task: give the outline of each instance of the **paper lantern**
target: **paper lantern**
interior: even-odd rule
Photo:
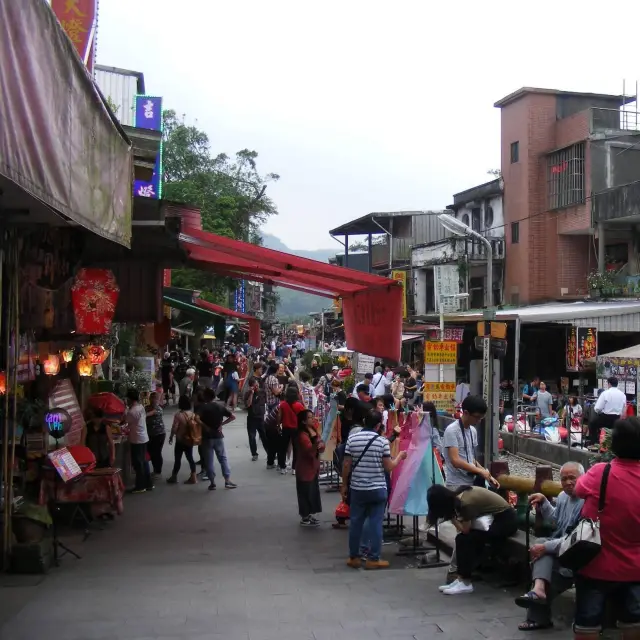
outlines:
[[[70,363],[73,359],[74,351],[73,349],[68,349],[70,350],[66,350],[62,351],[62,357],[64,362],[66,363]]]
[[[109,350],[101,345],[91,345],[85,349],[86,355],[92,365],[100,365],[105,361],[109,354]]]
[[[84,358],[79,360],[77,366],[78,372],[81,377],[87,377],[92,375],[93,370],[93,366],[88,358]]]
[[[58,374],[60,370],[60,360],[59,356],[50,354],[47,359],[43,363],[44,374],[52,376]]]
[[[72,288],[72,299],[77,331],[82,334],[99,335],[109,333],[112,323],[120,290],[112,272],[107,269],[84,268],[79,271]]]
[[[4,372],[0,372],[0,395],[4,395],[6,392],[6,373]]]

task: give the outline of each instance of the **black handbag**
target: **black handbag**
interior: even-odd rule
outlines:
[[[376,439],[380,438],[380,434],[376,434],[373,438],[370,439],[365,446],[361,454],[358,458],[354,463],[350,471],[347,481],[347,489],[346,493],[345,502],[349,506],[351,502],[351,481],[352,475],[355,470],[362,459],[370,447]]]

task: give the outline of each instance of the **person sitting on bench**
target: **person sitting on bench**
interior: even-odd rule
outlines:
[[[529,592],[515,599],[517,605],[527,609],[527,619],[517,627],[523,631],[545,629],[552,627],[551,610],[551,602],[556,596],[572,587],[574,579],[571,571],[560,566],[556,558],[563,537],[574,528],[579,520],[584,501],[574,495],[577,479],[584,474],[584,467],[576,462],[567,462],[561,468],[560,479],[563,490],[557,498],[555,508],[543,494],[537,493],[530,496],[529,501],[539,509],[544,521],[553,523],[554,529],[550,538],[538,539],[530,549],[533,586]]]

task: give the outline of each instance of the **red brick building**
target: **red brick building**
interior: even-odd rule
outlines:
[[[495,103],[501,110],[501,165],[504,182],[504,207],[506,250],[506,267],[504,299],[507,304],[526,304],[560,299],[583,298],[588,292],[587,275],[610,259],[628,266],[637,261],[635,234],[637,221],[614,210],[617,206],[605,205],[608,211],[594,216],[594,197],[640,179],[640,141],[637,112],[628,105],[633,99],[620,96],[561,91],[524,87]]]

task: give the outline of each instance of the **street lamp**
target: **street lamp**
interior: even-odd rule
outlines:
[[[450,214],[439,214],[438,218],[443,227],[455,235],[465,237],[472,237],[480,241],[487,248],[487,286],[485,294],[485,306],[490,309],[493,305],[493,273],[492,266],[493,252],[491,243],[482,235]]]
[[[492,459],[495,447],[493,442],[494,438],[493,393],[493,360],[491,352],[491,340],[490,333],[483,338],[483,395],[487,404],[487,416],[484,421],[484,463],[487,467]],[[480,241],[487,248],[487,279],[485,297],[485,306],[487,310],[488,319],[492,320],[493,296],[493,271],[492,266],[493,252],[491,243],[483,236],[450,214],[439,214],[438,218],[443,227],[455,235],[465,237],[472,237]]]
[[[439,294],[439,307],[440,329],[440,342],[444,341],[444,299],[452,299],[456,300],[469,298],[469,293],[459,293],[457,294],[444,294],[446,295]],[[439,370],[439,381],[444,383],[444,365],[440,363]]]

